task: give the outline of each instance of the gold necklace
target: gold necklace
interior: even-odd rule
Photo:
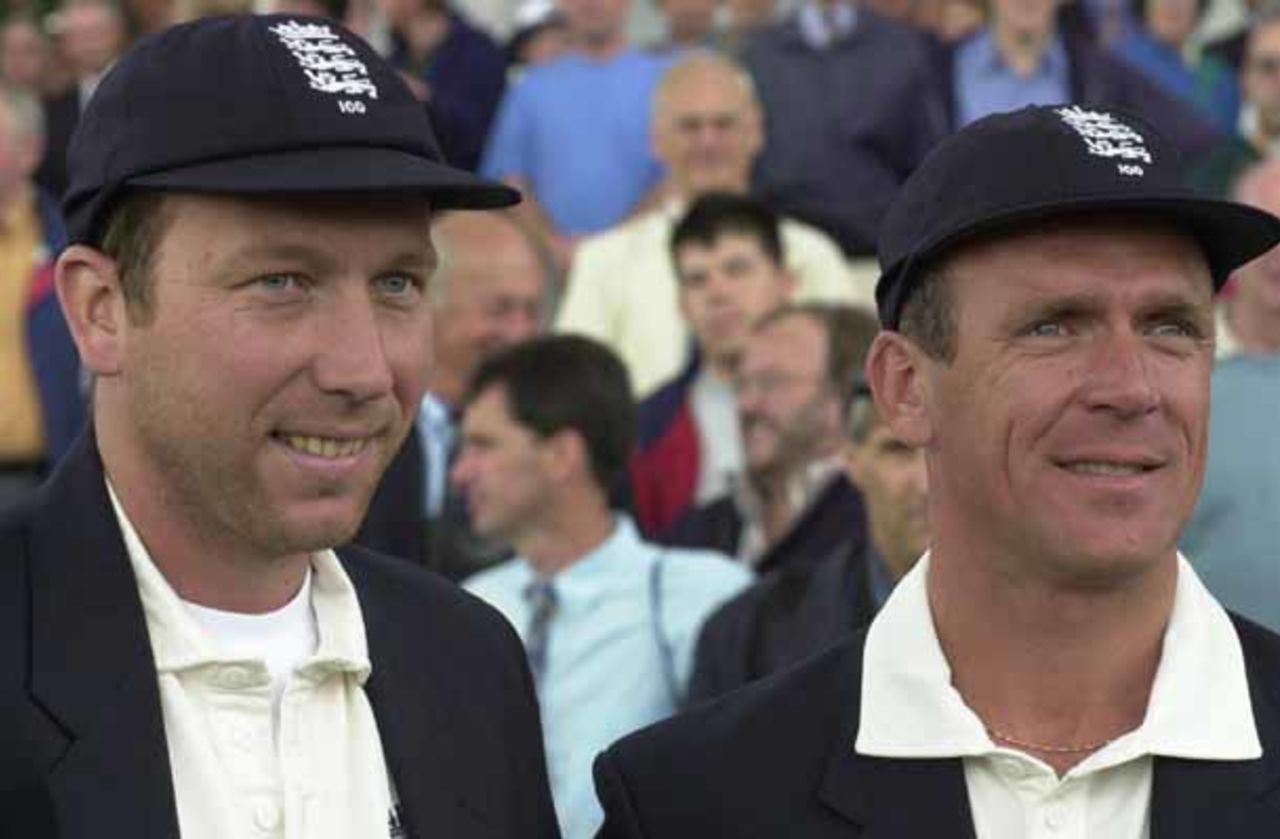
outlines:
[[[1041,744],[1026,741],[1016,738],[1001,731],[992,726],[987,726],[987,730],[993,739],[1020,748],[1038,752],[1053,754],[1077,754],[1094,752],[1112,742],[1116,738],[1108,738],[1094,743],[1072,746],[1065,746]]]

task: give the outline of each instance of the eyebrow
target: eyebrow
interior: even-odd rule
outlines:
[[[1105,294],[1083,293],[1015,305],[1007,321],[1015,324],[1043,318],[1076,318],[1093,315],[1105,311],[1110,301]],[[1162,291],[1157,291],[1146,295],[1137,302],[1136,317],[1143,319],[1160,314],[1182,315],[1193,318],[1210,317],[1212,307],[1212,298],[1207,296],[1203,301],[1186,293]]]
[[[259,261],[299,263],[320,274],[330,273],[338,269],[338,261],[322,250],[308,244],[288,242],[272,242],[252,245],[230,256],[228,266],[232,268]],[[430,274],[435,270],[439,261],[435,249],[428,243],[425,247],[401,250],[381,262],[378,273],[394,270],[415,270]]]

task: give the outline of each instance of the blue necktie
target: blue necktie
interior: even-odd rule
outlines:
[[[531,615],[525,641],[526,652],[535,681],[540,682],[546,666],[549,627],[556,610],[557,602],[554,588],[551,579],[538,579],[529,584],[525,590],[524,595],[531,608]]]

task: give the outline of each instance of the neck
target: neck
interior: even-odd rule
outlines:
[[[626,41],[622,31],[612,33],[589,36],[580,36],[574,39],[576,49],[588,57],[597,60],[605,60],[613,57],[623,51],[626,46]]]
[[[1239,305],[1239,301],[1233,301],[1228,304],[1227,317],[1237,341],[1244,351],[1253,354],[1271,354],[1280,352],[1280,311],[1263,306],[1253,305]]]
[[[225,535],[213,532],[205,516],[192,511],[198,500],[184,498],[181,493],[158,488],[138,466],[142,459],[130,455],[126,438],[112,429],[111,424],[95,420],[95,429],[105,472],[124,511],[153,562],[177,595],[183,600],[216,609],[251,614],[271,612],[285,606],[300,590],[310,561],[309,554],[267,556]]]
[[[737,371],[740,354],[734,353],[716,355],[704,355],[705,371],[720,382],[731,383]]]
[[[25,202],[29,203],[32,198],[32,188],[29,180],[23,179],[5,188],[0,188],[0,220],[8,218],[10,214],[14,212],[16,208]]]
[[[993,29],[997,50],[1012,70],[1019,76],[1029,76],[1038,68],[1051,40],[1053,30],[1037,31],[998,25]]]
[[[433,366],[427,381],[427,391],[452,409],[460,405],[467,385],[468,377],[458,372],[449,365],[443,364],[438,364]]]
[[[1031,753],[1063,772],[1088,756],[1089,750],[1065,752],[1038,750],[1027,743],[1059,747],[1099,746],[1141,724],[1160,657],[1162,638],[1173,604],[1177,572],[1175,557],[1113,587],[1070,588],[1041,579],[1015,579],[996,569],[989,559],[948,550],[945,542],[938,543],[931,554],[928,583],[929,601],[938,637],[952,671],[952,683],[987,726],[1011,737],[1003,742]]]
[[[603,544],[613,534],[616,524],[604,494],[582,492],[577,500],[548,505],[552,510],[543,521],[513,540],[516,551],[528,560],[539,576],[546,577],[559,572],[579,561]]]

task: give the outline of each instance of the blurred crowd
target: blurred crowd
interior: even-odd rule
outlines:
[[[1280,212],[1280,6],[1212,7],[1207,0],[804,0],[781,7],[772,0],[656,0],[654,39],[636,39],[633,0],[314,0],[66,0],[59,4],[9,0],[0,43],[0,508],[31,494],[82,428],[87,389],[52,289],[52,263],[66,241],[56,201],[67,182],[66,149],[98,82],[133,40],[189,17],[235,11],[281,12],[338,18],[392,61],[430,116],[446,160],[519,187],[526,200],[508,212],[441,216],[433,231],[441,263],[431,294],[436,317],[430,385],[413,433],[382,482],[358,541],[443,572],[502,609],[525,640],[538,684],[555,803],[566,837],[590,836],[600,820],[588,773],[593,754],[629,730],[789,665],[867,622],[928,545],[924,453],[899,442],[879,420],[861,371],[874,334],[877,227],[901,185],[940,138],[991,113],[1058,101],[1135,113],[1179,147],[1186,179],[1201,192]],[[1271,252],[1239,270],[1220,298],[1208,473],[1183,549],[1225,605],[1280,631],[1280,253]]]

